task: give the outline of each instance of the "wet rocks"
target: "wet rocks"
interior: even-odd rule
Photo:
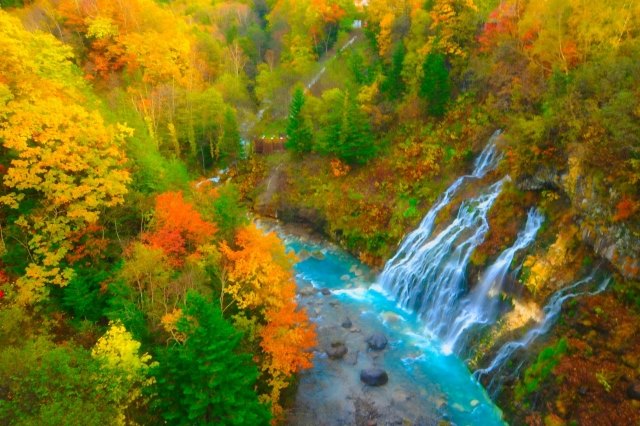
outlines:
[[[319,291],[321,291],[322,295],[327,296],[331,294],[331,291],[327,288],[323,288]]]
[[[334,360],[341,359],[347,354],[348,350],[347,346],[342,342],[333,342],[330,348],[326,350],[326,353],[329,358]]]
[[[325,259],[325,256],[323,252],[319,250],[317,250],[310,253],[310,256],[315,259],[321,261]]]
[[[385,335],[381,333],[374,333],[365,340],[371,350],[378,351],[384,350],[386,348],[388,341]]]
[[[348,316],[341,324],[342,327],[347,329],[351,329],[353,325],[352,322]]]
[[[297,256],[299,260],[299,262],[301,262],[307,259],[311,256],[309,252],[307,250],[303,249],[297,253]]]
[[[298,294],[302,297],[308,297],[313,295],[317,293],[317,289],[311,286],[307,287],[305,287],[299,290],[298,289]]]
[[[385,385],[388,381],[388,376],[386,371],[380,368],[373,368],[365,369],[361,370],[360,376],[360,380],[364,383],[369,386],[380,386]]]

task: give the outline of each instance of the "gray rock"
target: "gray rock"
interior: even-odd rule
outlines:
[[[347,354],[348,350],[344,343],[340,342],[334,342],[331,344],[331,348],[327,349],[326,352],[327,356],[331,359],[341,359]]]
[[[352,322],[348,316],[342,323],[341,326],[344,328],[348,329],[352,328],[353,325]]]
[[[367,385],[372,386],[380,386],[385,385],[388,381],[388,376],[386,371],[382,369],[378,368],[370,368],[361,370],[360,376],[360,380]]]
[[[381,333],[374,333],[366,339],[369,348],[375,351],[380,351],[386,348],[388,341],[385,335]]]
[[[331,294],[331,291],[327,288],[323,288],[322,287],[321,292],[324,296],[327,296]]]
[[[297,252],[297,256],[300,262],[301,262],[309,258],[310,257],[310,253],[306,250],[302,249],[298,254]]]
[[[317,293],[317,289],[311,286],[307,287],[305,287],[299,290],[298,289],[298,294],[303,297],[308,297],[313,295]]]

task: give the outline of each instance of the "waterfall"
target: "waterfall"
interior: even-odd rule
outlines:
[[[388,261],[380,277],[380,283],[385,290],[392,294],[403,308],[417,312],[431,333],[442,336],[458,306],[460,297],[466,291],[465,272],[470,257],[476,247],[481,244],[488,229],[487,214],[498,196],[507,177],[495,183],[478,196],[462,203],[454,220],[436,236],[431,236],[438,213],[451,202],[453,197],[466,179],[480,179],[497,166],[501,156],[495,145],[495,140],[501,132],[496,131],[475,163],[475,168],[471,175],[460,177],[449,187],[426,215],[417,229],[410,233],[402,243],[393,258]]]
[[[496,320],[499,312],[499,297],[510,266],[516,253],[530,245],[533,241],[544,220],[542,214],[535,209],[531,209],[528,214],[527,221],[525,227],[518,235],[514,244],[500,254],[496,260],[482,275],[480,281],[460,304],[460,310],[455,316],[455,320],[443,340],[443,352],[448,353],[454,352],[459,353],[463,348],[465,338],[472,329],[493,324]]]
[[[505,364],[518,350],[527,348],[530,344],[540,336],[545,335],[550,329],[558,318],[563,304],[566,300],[585,295],[595,295],[605,290],[611,278],[604,279],[596,289],[592,291],[584,288],[589,283],[594,280],[594,272],[592,274],[558,291],[551,296],[547,304],[543,309],[543,319],[534,327],[529,330],[523,337],[518,340],[509,342],[505,344],[500,348],[488,367],[474,371],[474,375],[476,379],[488,374],[494,374],[494,380],[497,374]],[[488,388],[495,388],[495,383],[492,382]],[[509,373],[517,374],[517,370]]]
[[[466,175],[458,178],[442,195],[425,216],[416,230],[412,231],[404,240],[401,244],[395,255],[387,262],[381,276],[382,282],[389,277],[392,268],[397,269],[400,264],[409,256],[414,247],[423,245],[430,236],[437,216],[443,208],[447,206],[451,201],[453,196],[457,191],[465,180],[472,178],[478,179],[484,177],[489,171],[494,169],[502,157],[496,148],[495,141],[502,131],[498,130],[491,137],[485,148],[476,159],[474,165],[474,169],[471,175]]]

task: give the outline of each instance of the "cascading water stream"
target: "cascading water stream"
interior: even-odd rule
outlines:
[[[495,168],[500,158],[494,142],[500,132],[495,132],[485,149],[476,161],[474,172],[455,181],[426,215],[418,228],[409,235],[401,245],[397,253],[386,265],[380,277],[380,283],[385,290],[392,294],[403,308],[417,312],[430,332],[443,337],[453,314],[457,313],[460,296],[466,291],[465,272],[470,257],[476,247],[481,244],[488,229],[487,214],[498,196],[507,177],[495,183],[477,197],[464,201],[460,207],[457,216],[452,223],[435,236],[430,239],[437,214],[451,202],[452,197],[466,179],[483,177],[489,171]]]
[[[401,244],[395,255],[388,261],[381,275],[382,278],[389,274],[392,267],[397,268],[407,258],[414,246],[422,246],[430,236],[437,216],[441,210],[451,202],[453,196],[461,186],[465,180],[472,178],[479,179],[485,176],[489,171],[494,169],[502,157],[495,144],[496,140],[501,133],[498,129],[490,138],[485,148],[475,161],[473,174],[459,177],[442,195],[425,216],[416,230],[412,231],[404,240]]]
[[[519,340],[508,342],[501,347],[489,365],[485,368],[474,371],[474,378],[479,379],[485,375],[492,374],[493,378],[487,389],[496,391],[499,387],[495,380],[499,375],[499,372],[508,360],[518,351],[526,348],[539,337],[546,334],[551,328],[557,319],[561,311],[563,303],[567,300],[581,296],[590,296],[598,294],[605,290],[611,279],[606,277],[595,290],[591,291],[583,288],[594,279],[595,272],[592,274],[564,288],[559,290],[551,296],[548,303],[543,309],[543,317],[539,324],[532,328]],[[519,367],[514,371],[509,372],[512,374],[516,374]]]
[[[459,354],[464,347],[466,337],[470,331],[479,327],[493,324],[496,320],[499,313],[499,298],[510,266],[516,253],[530,245],[533,241],[544,220],[543,215],[535,209],[531,209],[528,214],[527,220],[524,230],[518,234],[516,241],[511,247],[502,252],[493,264],[483,273],[480,281],[460,304],[460,308],[453,323],[443,339],[443,352],[448,353],[455,352]]]
[[[465,269],[474,250],[483,240],[488,230],[487,213],[500,193],[505,180],[503,179],[489,187],[488,191],[475,198],[463,202],[454,221],[441,232],[421,247],[416,248],[398,268],[390,268],[387,281],[381,281],[392,289],[397,301],[405,308],[417,312],[429,330],[437,335],[441,336],[457,306],[457,302],[466,289],[465,282]]]

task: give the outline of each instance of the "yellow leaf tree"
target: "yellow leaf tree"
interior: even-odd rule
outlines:
[[[68,235],[98,221],[100,210],[122,203],[130,173],[125,168],[126,159],[121,147],[123,140],[133,132],[125,126],[112,126],[105,124],[100,114],[87,108],[86,87],[71,61],[71,52],[54,38],[46,34],[26,32],[17,20],[0,10],[0,55],[3,59],[0,63],[0,141],[5,153],[2,158],[6,172],[3,178],[3,192],[0,203],[21,212],[15,224],[22,229],[30,260],[24,275],[18,281],[18,303],[29,304],[42,299],[46,293],[46,284],[66,285],[71,276],[71,269],[61,267],[62,260],[73,247]]]
[[[151,357],[148,353],[140,354],[140,342],[136,341],[121,323],[112,321],[108,330],[97,342],[92,351],[92,356],[102,364],[102,368],[104,381],[103,386],[116,390],[114,403],[119,407],[119,418],[114,420],[119,424],[125,424],[125,409],[142,396],[142,389],[152,383],[148,376],[148,372],[151,365]]]

